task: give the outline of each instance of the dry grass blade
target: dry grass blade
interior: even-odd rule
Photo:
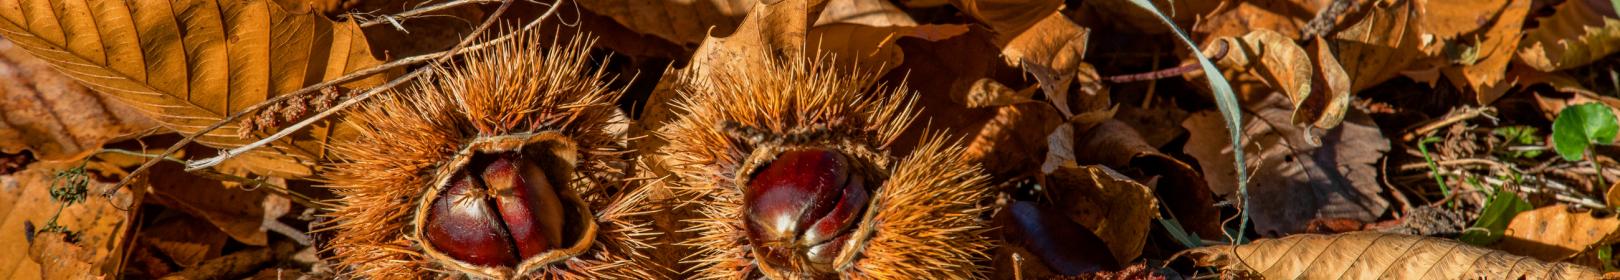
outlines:
[[[276,96],[378,64],[358,26],[336,23],[316,15],[294,13],[271,1],[69,1],[25,0],[0,3],[0,33],[89,87],[128,102],[166,127],[185,134],[201,134],[196,141],[213,147],[237,147],[249,141],[236,135],[234,123],[216,131],[202,129],[228,115]],[[324,156],[321,147],[332,134],[329,125],[299,132],[301,137],[283,139],[245,159],[256,173],[297,177],[311,174],[310,166]],[[344,84],[348,87],[369,87],[385,81],[386,77],[374,76]]]
[[[1200,266],[1221,267],[1226,274],[1258,276],[1267,279],[1598,279],[1598,270],[1566,263],[1551,263],[1490,249],[1473,246],[1447,239],[1373,232],[1357,232],[1333,235],[1300,234],[1278,239],[1259,240],[1247,245],[1207,247],[1192,249],[1179,254],[1189,256]]]

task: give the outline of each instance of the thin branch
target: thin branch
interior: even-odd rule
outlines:
[[[322,82],[290,93],[277,96],[234,113],[219,121],[180,140],[156,157],[166,157],[172,155],[189,143],[193,142],[196,138],[234,122],[244,116],[262,109],[272,104],[277,104],[293,97],[320,91],[322,89],[353,81],[365,77],[397,68],[461,54],[482,49],[510,39],[515,34],[508,34],[498,38],[466,48],[460,48],[461,44],[450,50],[410,57],[383,64],[344,75],[335,79]],[[109,188],[103,195],[108,196],[130,183],[130,179],[156,164],[158,160],[151,160],[132,171],[130,176],[122,180],[113,188]],[[522,29],[531,29],[555,12],[560,3],[554,3],[547,12],[527,25]],[[396,81],[409,80],[416,75],[408,75],[394,79]],[[300,129],[308,124],[301,123],[293,125]],[[467,37],[466,41],[476,37],[476,32]],[[322,113],[315,118],[323,118],[329,114]],[[487,23],[497,18],[493,16],[486,20]],[[281,138],[272,135],[271,140]],[[270,141],[259,141],[266,143]]]
[[[1158,70],[1143,73],[1127,74],[1103,77],[1102,80],[1113,83],[1125,83],[1143,81],[1154,80],[1183,75],[1192,72],[1202,70],[1201,65],[1196,63],[1171,68]],[[1216,47],[1214,54],[1209,56],[1210,61],[1217,61],[1223,59],[1230,52],[1230,47],[1228,41],[1222,40]]]
[[[1412,141],[1421,136],[1427,135],[1431,132],[1450,125],[1482,116],[1490,117],[1491,114],[1495,114],[1496,109],[1492,107],[1480,107],[1476,108],[1470,107],[1465,107],[1449,113],[1446,117],[1438,121],[1424,125],[1402,136],[1402,141]]]
[[[334,114],[357,104],[394,87],[410,81],[431,71],[433,67],[422,67],[403,76],[377,87],[372,88],[361,94],[336,105],[329,109],[283,129],[272,135],[250,144],[228,150],[214,157],[192,161],[187,164],[187,172],[212,167],[226,160],[263,146],[287,136]],[[449,60],[454,54],[472,44],[485,30],[494,25],[515,0],[507,0],[498,8],[477,28],[448,52],[435,58],[431,65],[437,65]],[[555,13],[560,4],[553,4],[551,8],[544,14],[523,29],[527,29],[537,25],[537,23]],[[515,32],[507,35],[512,35],[520,32]]]
[[[434,12],[471,4],[480,4],[501,2],[504,0],[456,0],[414,9],[395,14],[379,16],[367,20],[359,25],[363,28],[384,24],[388,24]]]
[[[300,193],[291,190],[285,187],[269,183],[261,180],[206,170],[191,172],[197,176],[213,180],[235,182],[253,188],[243,188],[242,191],[251,191],[257,188],[264,188],[281,195],[285,196],[291,201],[310,208],[323,208],[335,206],[331,204],[322,202]],[[152,161],[168,161],[180,164],[187,164],[184,160],[172,157],[159,157],[158,155],[119,149],[102,149],[96,153],[113,153],[153,159]],[[114,191],[119,188],[109,188]]]

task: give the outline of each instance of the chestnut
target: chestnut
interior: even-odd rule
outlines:
[[[835,272],[832,260],[847,247],[849,237],[868,203],[870,194],[864,178],[853,168],[849,158],[838,152],[820,149],[802,149],[783,152],[774,160],[760,167],[744,188],[745,226],[747,236],[758,259],[770,269],[806,275],[825,275]]]
[[[429,205],[423,235],[427,243],[451,258],[474,265],[494,267],[515,267],[522,261],[557,247],[562,247],[565,215],[559,193],[538,165],[523,160],[517,152],[477,155],[467,167],[454,175],[449,184]]]

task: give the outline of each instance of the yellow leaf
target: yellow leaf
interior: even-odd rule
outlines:
[[[359,28],[352,23],[338,24],[317,15],[291,13],[269,0],[129,1],[88,1],[25,0],[0,2],[0,33],[93,89],[126,101],[168,128],[190,135],[234,112],[273,97],[378,64]],[[323,144],[335,133],[330,123],[312,128],[245,156],[239,161],[250,162],[255,172],[296,177],[310,175],[309,167],[324,157]],[[234,147],[254,141],[236,136],[237,126],[232,123],[198,138],[198,142],[215,147]],[[353,88],[370,87],[387,79],[379,75],[344,85]]]

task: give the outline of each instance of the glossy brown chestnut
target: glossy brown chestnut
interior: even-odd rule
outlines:
[[[759,259],[773,269],[813,275],[833,272],[832,261],[845,248],[849,234],[857,223],[870,198],[865,179],[852,169],[848,158],[835,151],[812,149],[783,152],[774,160],[760,168],[744,189],[745,225],[749,239]]]
[[[483,266],[515,266],[523,260],[565,244],[558,244],[563,238],[563,206],[556,190],[539,167],[523,160],[515,153],[475,156],[472,163],[455,177],[441,195],[432,202],[425,222],[424,237],[429,244],[452,258],[468,263]]]

